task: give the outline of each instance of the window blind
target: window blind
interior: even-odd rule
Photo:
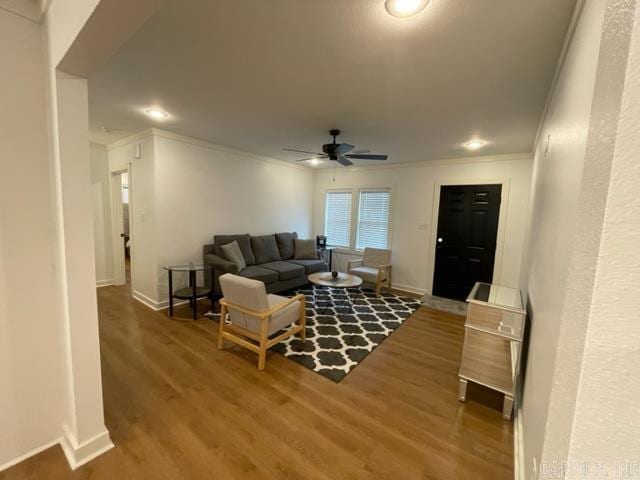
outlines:
[[[326,193],[325,224],[325,234],[329,245],[344,247],[350,247],[350,241],[352,198],[352,193],[347,191],[330,191]]]
[[[358,220],[356,249],[364,249],[365,247],[382,248],[387,249],[388,245],[390,194],[389,190],[372,190],[370,191],[361,191],[359,199],[359,215]]]

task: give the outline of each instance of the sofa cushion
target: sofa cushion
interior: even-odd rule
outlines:
[[[278,272],[257,266],[248,266],[239,273],[239,275],[248,278],[261,281],[264,283],[270,283],[278,281]]]
[[[247,265],[254,265],[256,262],[251,246],[250,238],[249,234],[242,234],[238,235],[214,235],[213,240],[215,245],[214,249],[214,253],[220,257],[225,258],[224,254],[220,246],[236,241],[238,244],[243,255]]]
[[[294,243],[294,239],[298,238],[296,232],[284,232],[282,233],[276,233],[275,235],[278,247],[279,252],[282,260],[288,260],[294,257],[295,249]]]
[[[305,273],[308,274],[329,270],[327,264],[322,260],[290,260],[287,262],[302,266],[305,268]]]
[[[280,261],[281,259],[278,249],[275,235],[266,235],[262,236],[250,236],[251,245],[255,258],[256,265],[260,265],[269,262]]]
[[[237,271],[242,271],[247,265],[241,250],[236,240],[228,244],[221,246],[226,259],[233,263],[237,267]]]
[[[295,249],[295,253],[294,258],[297,260],[316,260],[318,259],[315,242],[314,240],[294,239]]]
[[[259,265],[260,267],[275,271],[278,273],[279,280],[288,280],[296,277],[305,275],[305,269],[303,266],[294,264],[290,262],[282,261],[277,261],[275,262],[271,262]]]

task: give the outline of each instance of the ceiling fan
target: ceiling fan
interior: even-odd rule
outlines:
[[[341,134],[340,130],[333,129],[328,132],[333,138],[333,142],[322,146],[323,153],[286,148],[282,150],[291,152],[302,153],[313,155],[312,157],[296,160],[299,162],[316,159],[327,158],[330,160],[335,161],[344,166],[349,166],[354,164],[350,159],[371,160],[387,160],[388,155],[382,155],[370,154],[368,150],[364,150],[354,151],[355,146],[345,143],[337,143],[335,138]]]

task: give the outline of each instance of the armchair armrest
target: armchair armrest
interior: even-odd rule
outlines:
[[[233,309],[241,312],[261,320],[267,319],[272,315],[280,310],[297,301],[304,302],[306,297],[302,294],[298,294],[293,297],[269,309],[260,311],[253,310],[230,302],[223,298],[220,300],[220,304],[225,306],[229,309]]]
[[[353,267],[358,266],[362,266],[363,262],[363,259],[356,259],[352,260],[350,260],[348,261],[347,270],[347,274]]]
[[[238,274],[237,266],[233,263],[214,254],[204,254],[204,260],[205,264],[210,265],[213,269],[226,273]]]

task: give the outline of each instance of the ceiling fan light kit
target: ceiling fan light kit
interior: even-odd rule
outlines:
[[[282,150],[286,151],[314,155],[308,158],[299,159],[297,162],[307,161],[311,160],[314,165],[318,164],[321,159],[328,159],[331,161],[335,161],[343,166],[350,166],[354,163],[349,159],[368,160],[375,160],[382,161],[387,160],[388,155],[369,154],[367,150],[357,151],[360,153],[350,153],[356,146],[345,143],[337,143],[336,138],[342,133],[337,129],[333,129],[328,132],[333,138],[332,143],[322,145],[322,153],[286,148]]]
[[[390,15],[397,17],[407,17],[415,15],[424,9],[430,1],[428,0],[385,0],[385,8]]]

